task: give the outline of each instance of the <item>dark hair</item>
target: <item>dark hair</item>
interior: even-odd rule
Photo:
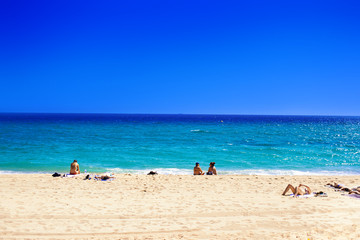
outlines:
[[[77,160],[74,160],[74,162],[77,162]]]
[[[214,166],[215,164],[215,162],[210,162],[210,165]]]

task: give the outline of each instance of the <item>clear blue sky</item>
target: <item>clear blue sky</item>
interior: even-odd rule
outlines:
[[[166,1],[74,1],[22,1],[2,0],[0,6],[0,112],[58,112],[169,113],[270,114],[351,115],[360,115],[360,5],[359,1],[203,1],[170,0]]]

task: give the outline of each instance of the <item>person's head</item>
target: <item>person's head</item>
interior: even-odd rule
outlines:
[[[196,166],[199,166],[199,162],[196,162]]]
[[[72,161],[75,162],[77,162],[77,160]]]
[[[210,162],[210,166],[213,167],[215,164],[215,162]]]

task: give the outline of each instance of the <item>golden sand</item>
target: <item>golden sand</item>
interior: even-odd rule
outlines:
[[[328,182],[338,182],[350,187],[360,186],[360,176],[247,176],[233,175],[205,176],[155,175],[157,176],[119,174],[114,181],[105,181],[83,180],[84,175],[73,178],[56,178],[43,174],[0,175],[0,239],[337,239],[360,239],[360,199],[351,198],[324,186]],[[325,191],[329,197],[296,198],[280,195],[288,183],[297,184],[302,183],[308,185],[315,191]]]

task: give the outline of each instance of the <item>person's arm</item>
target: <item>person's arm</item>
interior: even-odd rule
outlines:
[[[79,174],[80,172],[80,168],[78,163],[77,168]]]
[[[306,188],[309,194],[311,194],[311,190],[310,187],[306,186],[307,185],[300,184],[299,187],[302,186]]]
[[[213,167],[213,174],[216,175],[217,175],[217,172],[215,167]]]

